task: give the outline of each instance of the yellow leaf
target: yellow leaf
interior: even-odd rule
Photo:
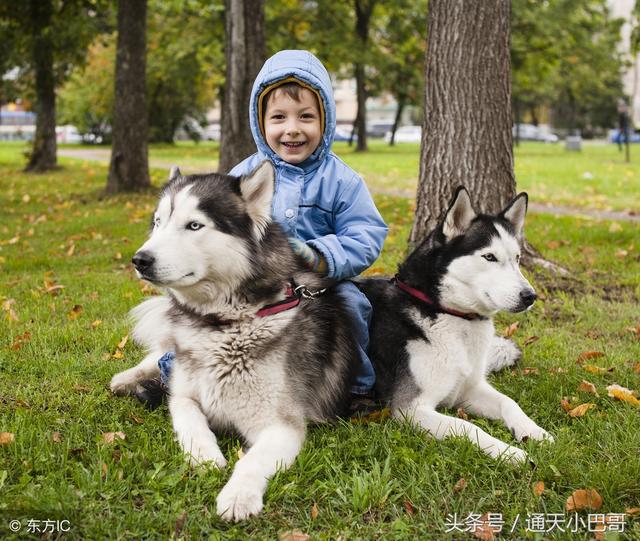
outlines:
[[[567,398],[568,397],[563,397],[560,402],[562,409],[566,412],[567,412],[571,411],[572,407],[571,407]]]
[[[602,357],[605,355],[603,352],[597,351],[588,351],[581,353],[578,358],[577,363],[580,364],[584,361]]]
[[[636,406],[640,406],[640,400],[635,396],[637,393],[624,387],[615,384],[607,386],[608,396],[631,404]]]
[[[545,489],[545,486],[543,481],[539,481],[533,484],[533,492],[536,496],[540,497],[543,493]]]
[[[579,390],[599,396],[596,389],[595,385],[591,383],[584,380],[583,379],[579,387]]]
[[[301,531],[296,529],[297,530],[292,530],[284,532],[278,535],[278,541],[310,541],[310,535],[306,534]]]
[[[523,343],[524,346],[527,346],[539,340],[539,336],[535,336],[535,335],[527,338]]]
[[[618,222],[614,222],[610,225],[609,230],[609,232],[613,233],[622,231],[623,228],[622,227]]]
[[[455,484],[453,488],[453,492],[457,493],[463,490],[467,484],[465,479],[464,478],[460,478]]]
[[[13,442],[15,438],[14,434],[9,432],[0,432],[0,445],[7,445]]]
[[[30,201],[30,195],[28,194],[24,194],[22,198],[22,202],[25,203],[29,203]]]
[[[68,312],[67,317],[70,320],[75,320],[79,318],[83,311],[83,309],[82,305],[75,304],[72,309]]]
[[[62,441],[62,437],[61,433],[56,431],[57,432],[53,432],[51,436],[54,443],[61,443]]]
[[[123,432],[119,431],[117,432],[107,432],[102,434],[102,439],[104,443],[108,443],[109,444],[113,443],[118,439],[125,440],[125,435]]]
[[[360,416],[353,417],[349,420],[354,424],[364,424],[372,422],[378,422],[390,417],[390,413],[391,413],[389,408],[384,408],[379,410],[374,411],[365,416],[360,417]]]
[[[75,250],[75,245],[76,244],[72,243],[66,253],[67,256],[72,256]]]
[[[314,502],[314,503],[311,510],[311,518],[312,520],[316,520],[319,514],[319,512],[318,507],[316,502]]]
[[[474,537],[483,541],[491,541],[495,539],[495,533],[499,531],[500,526],[496,524],[492,524],[489,520],[489,513],[484,513],[479,519],[478,523],[474,524],[475,528],[473,531],[473,535]]]
[[[605,373],[609,370],[608,369],[589,364],[583,366],[584,370],[594,374],[600,374]]]
[[[118,344],[117,348],[118,347],[120,349],[124,349],[128,341],[129,337],[128,335],[125,335]]]
[[[597,406],[593,403],[586,403],[578,406],[568,411],[568,415],[572,417],[580,417],[585,415],[588,410]]]
[[[462,407],[461,407],[457,409],[457,416],[465,420],[468,420],[468,416],[465,411]]]
[[[629,515],[640,515],[640,507],[636,507],[634,508],[627,508],[625,509],[625,513]]]
[[[517,321],[516,321],[504,329],[503,334],[506,337],[510,337],[514,335],[517,330],[519,326],[519,322]]]
[[[96,320],[91,323],[91,328],[94,329],[95,329],[102,324],[102,320]]]
[[[580,489],[573,492],[566,502],[566,510],[569,512],[575,512],[587,509],[598,511],[602,507],[603,499],[595,489]]]
[[[111,355],[111,358],[116,359],[123,359],[124,357],[124,356],[123,352],[119,349],[117,349],[116,352]]]

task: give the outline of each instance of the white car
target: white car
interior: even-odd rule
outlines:
[[[402,126],[396,131],[394,141],[397,143],[420,143],[422,139],[422,126]],[[385,142],[389,143],[391,139],[391,133],[390,131],[385,134]]]
[[[523,141],[538,141],[548,143],[557,143],[559,140],[558,136],[543,128],[532,124],[520,124],[512,126],[512,137],[515,139],[517,130],[519,131],[519,139]]]

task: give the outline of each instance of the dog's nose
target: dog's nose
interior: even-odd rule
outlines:
[[[530,289],[528,290],[522,290],[520,293],[520,298],[522,303],[527,307],[531,306],[535,301],[537,298],[537,296],[534,290]]]
[[[132,259],[132,263],[139,272],[143,273],[151,267],[155,261],[155,258],[149,253],[144,251],[140,251],[135,254]]]

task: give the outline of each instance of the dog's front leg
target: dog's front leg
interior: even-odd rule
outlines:
[[[212,461],[218,468],[224,468],[227,463],[219,448],[215,434],[210,430],[207,419],[197,403],[192,398],[170,395],[168,403],[174,429],[179,443],[184,452],[188,455],[190,462],[195,465]]]
[[[487,359],[487,372],[495,372],[515,364],[522,356],[522,352],[516,344],[511,340],[494,335],[492,338],[489,349]]]
[[[478,446],[486,453],[494,458],[503,457],[513,463],[522,463],[528,460],[527,453],[515,447],[509,445],[490,435],[475,425],[462,419],[448,416],[440,413],[429,406],[419,405],[412,410],[404,412],[400,411],[395,415],[405,416],[413,420],[428,431],[437,439],[443,439],[450,436],[460,436],[465,437]]]
[[[290,466],[299,452],[303,444],[305,436],[304,426],[296,427],[289,424],[282,423],[267,427],[260,432],[255,442],[248,451],[237,463],[230,479],[217,497],[217,512],[223,519],[236,522],[247,518],[260,512],[263,507],[263,496],[266,490],[268,481],[276,472],[280,468],[284,469]]]
[[[465,408],[471,413],[492,419],[501,419],[519,442],[527,438],[553,441],[553,437],[528,417],[514,400],[496,390],[485,380],[470,389],[462,398]]]
[[[159,377],[158,359],[163,355],[163,352],[157,350],[151,352],[137,365],[131,368],[121,372],[113,376],[110,384],[110,388],[113,393],[119,395],[136,394],[138,383],[153,378]]]

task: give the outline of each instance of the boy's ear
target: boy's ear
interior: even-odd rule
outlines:
[[[464,187],[458,187],[452,199],[450,206],[445,215],[442,230],[447,241],[451,240],[455,237],[463,234],[469,227],[476,214],[472,207],[469,194]]]
[[[526,192],[522,192],[516,196],[512,202],[508,204],[506,208],[502,211],[501,215],[513,225],[517,238],[521,239],[523,231],[524,223],[528,205],[528,196]]]
[[[275,174],[273,166],[270,161],[266,160],[260,164],[246,176],[240,178],[240,185],[241,197],[246,203],[249,214],[254,222],[254,230],[258,238],[262,236],[266,227],[271,221],[271,205],[273,197],[275,178]]]

